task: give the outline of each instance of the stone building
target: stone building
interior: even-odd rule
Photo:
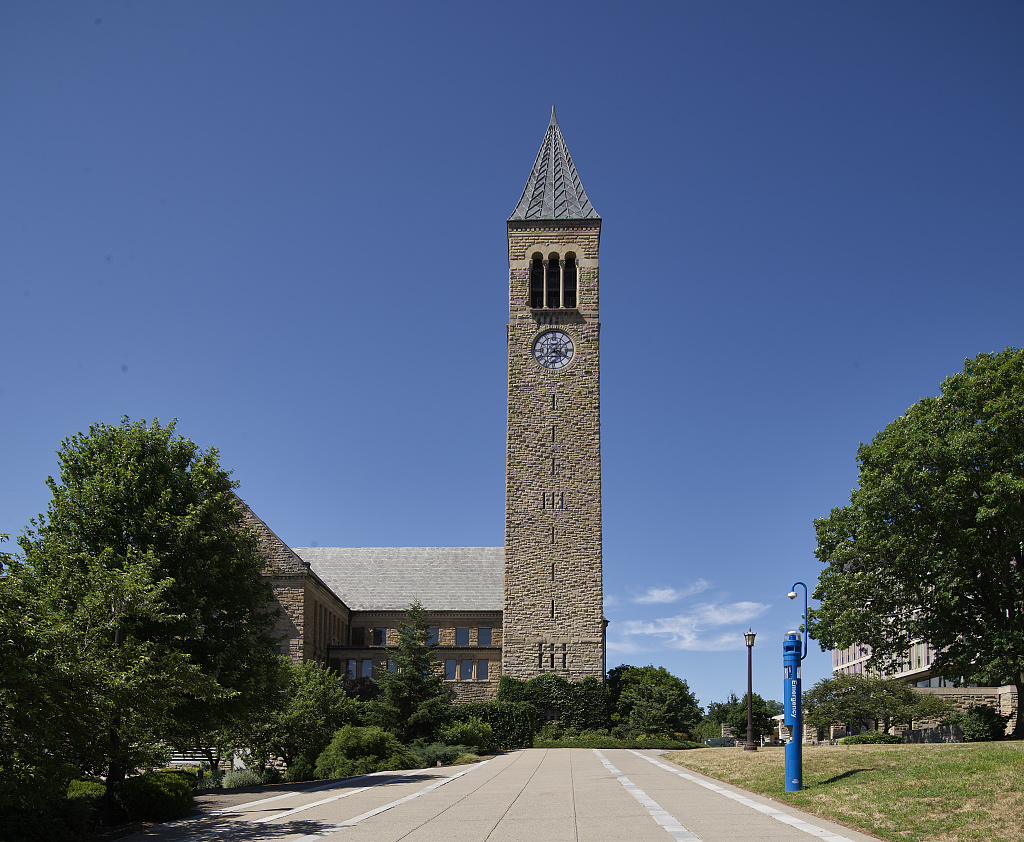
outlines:
[[[894,661],[886,675],[891,678],[909,683],[922,692],[938,696],[949,702],[962,712],[975,705],[987,705],[1011,717],[1005,731],[1009,734],[1015,726],[1017,706],[1017,691],[1015,686],[986,687],[966,682],[961,678],[953,680],[940,674],[933,667],[936,651],[928,641],[916,641],[899,661]],[[878,675],[867,664],[872,649],[865,645],[857,645],[832,651],[832,670],[834,676],[847,674]],[[938,723],[927,723],[933,726]]]
[[[266,572],[282,609],[279,627],[280,651],[298,661],[315,660],[359,679],[388,668],[388,646],[393,646],[406,609],[416,599],[426,608],[446,678],[452,681],[457,701],[493,698],[502,673],[525,679],[548,671],[568,678],[605,677],[605,647],[602,576],[598,266],[601,221],[585,193],[552,109],[551,119],[519,203],[507,221],[509,270],[508,393],[505,547],[457,548],[288,548],[254,512],[249,514],[267,560]]]

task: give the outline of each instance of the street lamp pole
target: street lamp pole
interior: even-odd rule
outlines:
[[[758,747],[754,740],[754,733],[752,715],[752,650],[756,634],[749,630],[744,636],[748,652],[748,662],[747,721],[747,738],[744,747],[744,751],[757,751]]]

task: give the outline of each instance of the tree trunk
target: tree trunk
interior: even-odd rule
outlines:
[[[100,813],[100,822],[105,826],[115,824],[121,817],[115,801],[115,791],[125,778],[125,770],[123,762],[123,744],[120,732],[122,721],[120,714],[115,714],[109,732],[109,758],[105,792]],[[123,645],[124,635],[123,630],[119,628],[115,630],[113,643],[115,647]]]

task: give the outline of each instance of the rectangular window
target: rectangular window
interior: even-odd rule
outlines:
[[[394,660],[388,659],[386,665],[387,671],[393,673],[397,673],[397,666]]]
[[[484,681],[489,680],[489,661],[485,659],[477,661],[477,680]]]
[[[363,659],[361,662],[361,670],[360,677],[365,678],[372,678],[372,660],[368,659]]]
[[[352,679],[356,677],[356,659],[347,659],[346,662],[345,677]]]
[[[478,628],[478,645],[483,646],[488,646],[492,645],[492,628]]]
[[[472,680],[473,664],[473,660],[466,659],[461,661],[460,668],[460,674],[459,676],[460,680]]]
[[[356,646],[365,646],[365,635],[366,629],[363,627],[353,627],[351,630],[351,645]]]
[[[455,681],[457,677],[456,670],[456,660],[450,659],[445,661],[445,680]]]
[[[372,646],[385,646],[387,642],[387,628],[374,628],[372,631]]]
[[[439,642],[439,628],[435,627],[431,627],[427,629],[428,634],[427,641],[427,645],[437,645]]]
[[[469,646],[469,636],[470,628],[455,628],[455,644],[458,646]]]

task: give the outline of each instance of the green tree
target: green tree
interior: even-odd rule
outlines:
[[[312,661],[294,665],[288,658],[281,657],[281,667],[283,678],[277,709],[272,711],[267,719],[252,729],[249,743],[256,761],[264,764],[273,756],[280,757],[290,766],[302,756],[313,765],[322,751],[327,747],[336,731],[345,726],[355,724],[357,719],[357,702],[345,692],[343,679],[334,672]]]
[[[881,677],[850,674],[821,680],[802,695],[806,722],[819,728],[826,728],[833,724],[841,723],[847,726],[850,733],[856,733],[865,722],[873,721],[881,731],[888,732],[899,724],[910,728],[916,720],[943,718],[952,712],[950,705],[937,696],[917,691],[906,682]]]
[[[774,717],[776,713],[778,703],[770,700],[765,700],[754,692],[751,697],[751,718],[753,726],[753,735],[756,740],[763,735],[771,735],[774,730]],[[747,694],[735,705],[730,708],[727,718],[727,723],[731,728],[733,736],[739,741],[745,741],[747,736]]]
[[[810,634],[826,648],[842,648],[861,643],[872,647],[871,665],[883,673],[899,664],[914,641],[929,641],[937,653],[932,668],[948,676],[965,676],[987,683],[1014,683],[1019,701],[1014,737],[1024,738],[1024,546],[1024,351],[1011,348],[997,354],[983,354],[966,361],[964,370],[946,379],[940,396],[924,398],[858,450],[859,480],[848,505],[815,522],[818,558],[826,565],[814,594],[822,606],[810,612]]]
[[[47,479],[53,497],[47,511],[19,540],[25,558],[16,574],[28,614],[42,626],[59,627],[92,665],[89,708],[104,724],[93,739],[109,782],[115,783],[138,764],[147,746],[218,727],[246,704],[246,695],[274,672],[272,591],[259,575],[263,565],[228,473],[220,467],[216,449],[203,450],[160,423],[131,422],[126,418],[117,426],[98,424],[64,441],[58,453],[59,480]],[[65,755],[63,746],[53,749],[76,763],[83,759]]]
[[[673,675],[663,667],[621,665],[608,672],[609,701],[614,719],[636,733],[691,732],[701,720],[702,711],[686,681]]]
[[[425,610],[418,600],[411,604],[406,614],[406,621],[399,627],[397,647],[388,651],[391,669],[378,671],[375,678],[382,692],[379,697],[363,704],[368,722],[394,732],[406,744],[414,739],[432,737],[437,728],[446,723],[451,717],[451,690],[445,683],[435,655],[437,645],[430,642],[431,635]]]

